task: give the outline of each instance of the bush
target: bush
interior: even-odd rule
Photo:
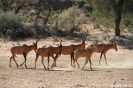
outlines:
[[[15,35],[15,33],[19,31],[22,31],[23,29],[23,23],[22,25],[23,19],[22,18],[14,15],[8,14],[0,14],[0,34],[5,37],[11,36],[10,37],[16,36]]]
[[[70,8],[68,8],[68,9],[63,11],[62,13],[52,17],[55,17],[55,21],[54,19],[52,26],[53,24],[53,29],[59,30],[60,28],[61,31],[65,31],[66,34],[73,33],[74,31],[78,31],[80,29],[80,25],[86,22],[87,19],[86,18],[85,14],[82,12],[84,11],[82,11],[75,6],[74,6]]]

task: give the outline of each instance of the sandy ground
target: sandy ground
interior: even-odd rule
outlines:
[[[19,43],[20,45],[24,44],[28,44],[29,45],[36,40],[31,39],[29,40],[15,42],[11,41],[5,41],[2,39],[0,39],[0,50],[1,48],[0,55],[0,88],[133,88],[133,51],[131,50],[126,49],[119,45],[117,46],[118,50],[117,52],[113,49],[110,50],[106,53],[108,65],[105,64],[104,58],[102,58],[101,63],[101,65],[97,64],[100,57],[100,54],[96,53],[92,55],[91,59],[93,64],[92,67],[95,70],[91,71],[89,67],[89,62],[86,66],[84,70],[80,70],[84,64],[85,58],[80,58],[78,61],[80,65],[81,68],[79,69],[76,67],[75,69],[70,66],[70,55],[66,56],[62,55],[58,58],[57,63],[57,67],[48,71],[44,70],[41,62],[41,58],[38,59],[37,65],[37,69],[34,69],[35,57],[35,52],[33,51],[30,52],[27,57],[27,63],[28,69],[24,68],[26,67],[24,66],[17,68],[16,65],[12,59],[12,66],[10,69],[9,64],[9,59],[11,55],[10,50],[14,43],[15,44]],[[49,38],[45,40],[41,39],[38,43],[38,47],[41,47],[45,45],[49,46],[50,45],[55,46],[60,42],[55,42],[55,43]],[[81,42],[74,42],[71,40],[63,40],[63,45],[78,44]],[[16,60],[19,65],[24,61],[24,59],[22,55],[16,57]],[[45,58],[44,62],[47,67],[47,58]],[[53,60],[51,57],[50,61],[50,65],[52,65]],[[88,40],[86,45],[87,47],[90,43]]]

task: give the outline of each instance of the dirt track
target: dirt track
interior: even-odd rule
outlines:
[[[106,65],[103,58],[102,57],[101,64],[102,65],[98,65],[98,61],[100,56],[100,54],[93,54],[91,59],[93,64],[92,67],[95,71],[91,71],[89,67],[89,62],[86,66],[84,70],[81,70],[82,67],[84,63],[85,58],[80,58],[78,61],[81,67],[80,69],[76,68],[75,69],[70,66],[70,56],[60,56],[58,60],[57,61],[57,67],[48,71],[45,71],[41,62],[41,58],[38,59],[37,65],[37,69],[34,69],[35,52],[33,51],[28,54],[27,59],[27,65],[29,69],[26,69],[24,66],[17,68],[13,60],[12,63],[12,68],[9,67],[9,59],[11,55],[9,51],[13,44],[17,44],[17,42],[5,41],[4,42],[1,38],[0,43],[0,50],[1,48],[0,55],[0,88],[133,88],[133,51],[131,50],[125,49],[122,47],[118,45],[118,51],[113,50],[113,49],[107,52],[107,61],[110,65]],[[41,47],[47,44],[49,45],[55,45],[55,47],[58,42],[54,44],[52,43],[54,42],[49,39],[47,40],[43,40],[39,41],[38,46],[39,47]],[[17,56],[16,59],[17,63],[20,65],[24,60],[22,56]],[[29,41],[24,41],[20,42],[20,45],[25,44],[32,44],[33,41],[36,41],[34,40],[27,40]],[[68,41],[62,44],[68,45],[74,42],[71,42],[73,41],[67,40]],[[47,67],[47,60],[45,57],[45,64]],[[51,57],[50,65],[51,65],[53,61]],[[91,43],[87,41],[88,43],[87,42],[88,46]],[[78,43],[74,43],[74,44],[78,44],[81,42],[76,42]]]

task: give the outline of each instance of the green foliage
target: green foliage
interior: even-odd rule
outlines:
[[[52,35],[53,40],[56,42],[58,42],[58,37],[54,35]]]
[[[52,25],[50,27],[50,33],[59,34],[59,30],[62,34],[62,32],[66,34],[63,35],[66,35],[70,33],[73,33],[75,31],[79,31],[80,29],[80,25],[84,23],[86,23],[87,20],[85,15],[82,10],[79,9],[75,6],[72,7],[67,9],[61,12],[60,10],[55,12],[52,12],[55,14],[50,17],[50,21]]]
[[[59,13],[59,28],[66,31],[66,32],[70,33],[74,31],[79,29],[79,28],[82,23],[86,23],[86,19],[87,20],[84,13],[82,12],[84,11],[82,11],[75,6],[74,6],[70,8],[69,8],[61,13],[60,15]]]
[[[110,35],[107,33],[106,32],[104,36],[103,34],[103,40],[108,41],[110,39]]]
[[[133,19],[132,15],[127,13],[127,14],[122,15],[123,17],[122,21],[121,22],[121,27],[120,25],[121,29],[121,30],[128,29],[127,31],[132,32],[133,32],[133,23],[132,19]]]
[[[111,12],[105,11],[102,13],[101,10],[97,9],[93,11],[91,15],[90,13],[90,17],[94,18],[95,19],[94,22],[94,26],[95,28],[99,28],[100,26],[101,25],[102,25],[107,28],[114,28],[114,11],[112,10],[109,11]]]
[[[133,26],[133,22],[132,24],[133,21],[130,19],[132,19],[133,11],[132,12],[133,6],[133,0],[86,0],[86,1],[89,5],[93,6],[93,10],[92,15],[89,15],[95,19],[94,26],[98,28],[100,24],[101,25],[102,25],[108,28],[111,27],[109,28],[114,28],[115,27],[114,23],[115,25],[115,19],[117,18],[118,14],[122,14],[122,21],[120,25],[120,29],[123,30],[125,29],[123,28],[129,29],[130,33],[133,29],[132,30]],[[127,16],[124,16],[125,15]]]
[[[0,34],[7,37],[8,36],[10,36],[23,29],[23,25],[22,22],[24,21],[23,18],[13,15],[9,14],[0,14]]]
[[[93,44],[98,44],[99,40],[97,36],[96,36],[94,40],[93,39]]]

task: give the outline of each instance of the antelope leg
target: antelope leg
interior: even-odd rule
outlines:
[[[22,66],[25,62],[25,60],[24,61],[22,64],[19,65]],[[25,58],[23,53],[24,60]]]
[[[107,61],[106,60],[106,56],[104,52],[104,56],[106,65],[108,65]]]
[[[56,61],[57,57],[55,56],[56,57],[52,56],[53,60],[54,59],[53,63],[51,67],[53,70],[53,67],[57,66],[56,65]]]
[[[42,63],[44,67],[45,70],[46,68],[44,64],[44,57],[42,57]]]
[[[17,66],[18,68],[18,65],[14,57],[13,58],[13,59]]]
[[[48,55],[48,65],[47,69],[49,70],[49,61],[50,63],[49,56],[51,55]]]
[[[25,62],[25,66],[27,69],[26,62],[26,54],[24,52],[23,55],[25,60],[24,61],[20,66],[22,66]]]
[[[17,66],[18,68],[18,65],[15,59],[15,56],[13,54],[12,56],[10,59],[10,68],[11,66],[11,61],[12,57],[13,59]]]
[[[88,62],[88,57],[85,61],[85,63],[82,69],[83,70],[85,66]]]
[[[93,70],[91,66],[91,59],[89,58],[90,65],[90,69]]]
[[[100,62],[102,57],[103,51],[100,56],[99,64],[100,66]]]
[[[10,58],[10,62],[9,65],[11,68],[11,61],[13,57],[12,55]]]
[[[75,69],[75,60],[77,62],[78,57],[75,57],[75,59],[73,59],[73,65]]]
[[[74,58],[74,54],[72,52],[70,56],[71,58],[71,65],[73,68],[72,61]]]
[[[35,64],[35,68],[36,70],[36,66],[37,60],[39,56],[40,55],[36,54]]]

